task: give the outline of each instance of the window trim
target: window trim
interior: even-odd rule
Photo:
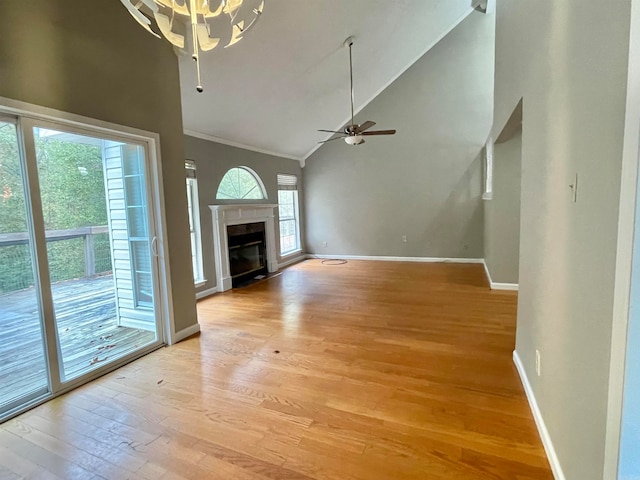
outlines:
[[[198,187],[195,162],[191,160],[185,160],[186,178],[187,206],[190,223],[189,225],[190,241],[192,236],[195,236],[195,244],[196,252],[191,252],[192,260],[194,285],[197,288],[204,286],[207,280],[204,275],[201,228]]]
[[[225,203],[233,202],[234,203],[254,203],[268,200],[268,195],[264,184],[259,174],[249,167],[241,165],[228,168],[219,180],[216,190],[216,202]],[[220,189],[220,185],[224,179],[231,171],[236,169],[241,169],[246,171],[253,177],[261,191],[262,198],[219,198],[218,194]]]
[[[492,137],[489,137],[482,151],[483,161],[483,171],[484,175],[482,200],[492,200],[493,196],[493,174],[494,164],[493,160],[494,150],[494,141]]]
[[[285,258],[296,254],[302,251],[302,243],[300,223],[299,192],[297,187],[298,179],[296,175],[288,174],[277,174],[278,190],[278,222],[279,252],[280,258]],[[294,249],[283,252],[282,241],[282,231],[281,227],[283,220],[280,214],[280,191],[285,192],[296,192],[293,195],[293,217],[288,217],[283,221],[289,221],[294,220],[295,228],[296,245]]]

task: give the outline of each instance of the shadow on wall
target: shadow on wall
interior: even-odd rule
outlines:
[[[454,258],[480,258],[484,255],[482,241],[478,239],[478,232],[484,229],[484,209],[483,204],[480,200],[482,193],[482,150],[476,157],[452,188],[450,193],[430,222],[425,225],[423,232],[423,238],[430,238],[432,243],[430,247],[437,252],[446,252],[446,256]],[[452,232],[455,237],[462,240],[453,252],[447,237],[432,234],[441,231]],[[473,209],[469,209],[469,205],[473,205]]]

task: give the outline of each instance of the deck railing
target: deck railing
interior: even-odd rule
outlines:
[[[78,228],[61,230],[49,230],[45,232],[51,281],[59,281],[105,273],[111,270],[111,255],[110,251],[107,226],[90,226]],[[28,248],[29,238],[27,231],[15,233],[0,234],[0,294],[25,288],[33,285],[33,278],[31,256]]]

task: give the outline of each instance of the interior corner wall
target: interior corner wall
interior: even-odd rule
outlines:
[[[137,24],[119,1],[52,0],[2,0],[0,4],[0,96],[79,115],[159,133],[161,141],[162,170],[170,262],[172,295],[176,332],[197,323],[190,257],[190,247],[184,174],[184,157],[178,61],[170,45],[153,38]]]
[[[367,137],[365,145],[352,147],[339,140],[325,144],[307,159],[304,173],[307,252],[317,254],[377,256],[482,258],[483,251],[482,163],[480,153],[490,131],[492,116],[494,31],[494,16],[474,12],[412,66],[356,116],[356,123],[373,120],[379,129],[397,128],[396,136]],[[357,71],[355,90],[357,96]]]
[[[216,282],[214,254],[212,213],[208,205],[229,204],[239,204],[238,200],[217,200],[216,195],[218,186],[224,175],[231,168],[242,166],[249,167],[259,175],[266,189],[268,198],[263,200],[252,200],[247,203],[256,204],[278,204],[277,174],[290,174],[298,176],[298,186],[299,208],[301,216],[299,222],[302,230],[304,223],[304,195],[301,166],[299,161],[252,151],[190,136],[184,136],[186,158],[195,161],[198,186],[199,203],[204,275],[207,283],[197,289],[198,292],[205,291],[215,288]],[[279,237],[276,237],[276,249],[279,253]],[[304,230],[300,237],[304,239]],[[282,259],[278,254],[278,263]]]
[[[521,161],[522,131],[520,130],[506,142],[494,145],[493,158],[493,198],[484,202],[484,258],[493,283],[518,284],[519,280],[520,209],[521,181]]]
[[[605,4],[580,0],[524,2],[498,0],[497,5],[496,37],[495,110],[494,134],[500,131],[519,100],[523,99],[521,227],[518,315],[516,349],[549,434],[548,443],[555,451],[559,462],[553,466],[569,480],[602,480],[603,476],[618,223],[629,53],[630,0],[618,0]],[[535,374],[536,349],[541,355],[541,375]],[[576,204],[571,189],[577,173],[579,178]]]

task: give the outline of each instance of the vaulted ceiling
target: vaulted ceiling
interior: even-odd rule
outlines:
[[[180,57],[180,68],[184,124],[186,133],[302,160],[312,153],[329,134],[317,133],[317,129],[340,129],[350,116],[349,95],[348,52],[342,42],[350,35],[355,36],[353,55],[356,111],[363,107],[470,13],[471,0],[267,0],[264,13],[255,28],[238,44],[226,49],[219,49],[202,56],[201,63],[205,93],[197,93],[193,61],[187,56]],[[381,119],[377,119],[379,128],[393,128]]]

